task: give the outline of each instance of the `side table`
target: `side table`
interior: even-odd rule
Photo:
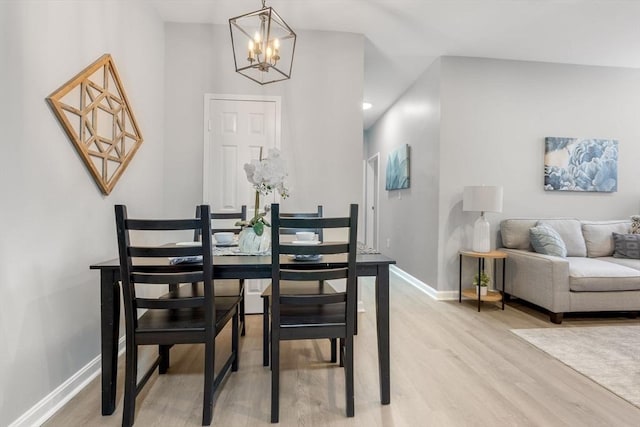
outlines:
[[[470,298],[477,298],[478,308],[478,312],[480,312],[482,301],[496,302],[501,301],[502,303],[502,310],[504,310],[504,300],[505,278],[506,263],[507,253],[497,250],[486,252],[478,252],[463,250],[459,251],[459,302],[462,303],[462,296]],[[476,258],[478,261],[478,276],[479,278],[484,271],[486,258],[494,261],[494,275],[496,270],[496,262],[498,259],[502,259],[502,291],[488,291],[486,296],[481,296],[474,288],[462,289],[462,263],[463,257]]]

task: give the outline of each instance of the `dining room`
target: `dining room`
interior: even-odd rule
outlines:
[[[16,42],[3,45],[2,87],[4,95],[2,125],[8,144],[4,144],[2,194],[9,209],[3,209],[3,219],[9,226],[3,234],[1,275],[5,297],[2,313],[2,337],[9,351],[3,353],[0,424],[8,425],[20,418],[29,424],[62,404],[65,397],[100,373],[100,294],[98,274],[88,266],[115,257],[117,250],[113,205],[125,204],[140,217],[188,217],[203,199],[203,157],[206,128],[202,114],[205,94],[233,94],[280,98],[281,115],[279,148],[286,163],[291,196],[281,202],[286,211],[304,211],[323,203],[326,216],[342,215],[350,203],[360,201],[362,188],[362,134],[363,36],[340,32],[299,31],[295,68],[298,78],[263,87],[234,72],[232,55],[219,55],[231,50],[227,25],[165,23],[151,6],[142,2],[24,2],[2,2],[0,17],[4,34]],[[111,55],[139,129],[141,144],[108,195],[103,192],[45,99],[106,52]],[[247,181],[245,194],[252,189]]]
[[[638,212],[637,190],[633,185],[638,148],[628,143],[621,164],[621,188],[617,194],[578,197],[545,194],[540,185],[541,165],[522,158],[536,158],[541,129],[568,129],[623,136],[632,142],[637,134],[635,117],[618,111],[637,111],[638,72],[623,63],[556,64],[554,55],[522,58],[519,40],[532,49],[543,32],[553,40],[540,44],[545,53],[568,46],[553,18],[576,17],[575,25],[623,16],[637,22],[637,12],[605,7],[580,14],[549,1],[538,14],[530,2],[520,2],[509,15],[495,2],[474,2],[474,15],[449,5],[455,2],[429,2],[431,30],[395,46],[400,62],[389,68],[372,66],[371,57],[383,55],[369,37],[343,23],[361,26],[370,17],[381,18],[379,28],[402,35],[412,31],[421,2],[402,2],[400,14],[389,12],[390,2],[329,2],[335,8],[350,12],[321,28],[311,24],[325,2],[272,2],[297,33],[292,78],[264,86],[236,72],[228,19],[260,7],[260,1],[190,1],[188,18],[176,1],[0,0],[0,127],[3,133],[0,192],[3,197],[0,284],[4,301],[0,310],[0,426],[122,425],[125,395],[125,323],[121,300],[118,236],[114,206],[125,204],[135,218],[195,218],[195,207],[207,203],[214,212],[231,199],[234,208],[248,205],[248,218],[274,201],[286,212],[311,212],[321,205],[326,218],[345,216],[351,203],[359,204],[358,241],[368,242],[366,167],[378,171],[376,255],[361,246],[354,372],[355,416],[351,418],[344,392],[350,388],[328,340],[290,341],[280,355],[280,424],[284,426],[545,425],[637,425],[638,408],[514,335],[512,328],[552,328],[543,312],[517,301],[500,306],[458,299],[458,251],[468,242],[476,215],[462,210],[462,187],[471,181],[507,179],[504,215],[589,213],[607,219],[614,205],[618,216]],[[239,345],[237,370],[224,375],[214,399],[212,426],[272,425],[272,372],[265,363],[264,288],[270,281],[271,259],[218,252],[218,278],[246,280],[258,307],[247,312]],[[187,344],[172,348],[169,375],[151,375],[137,398],[135,425],[202,425],[204,344]],[[273,120],[263,123],[245,109],[249,131],[270,130],[263,156],[276,147],[286,167],[288,197],[271,193],[254,202],[255,184],[246,179],[242,165],[261,158],[259,144],[248,144],[248,157],[236,161],[234,185],[216,176],[232,163],[219,163],[219,135],[239,127],[221,108],[230,104],[266,104]],[[396,101],[373,127],[361,102],[372,77],[405,85],[392,95]],[[125,144],[96,141],[93,158],[77,145],[77,135],[92,137],[94,119],[102,123],[105,112],[126,109],[128,117],[109,121],[108,130],[122,126]],[[411,188],[384,191],[384,165],[398,146],[412,155]],[[232,319],[215,339],[220,370],[235,342]],[[638,320],[617,317],[564,319],[567,327],[634,323]],[[594,46],[620,46],[625,58],[635,51],[636,37],[622,37],[615,43],[590,43]],[[431,43],[466,39],[466,49],[431,50]],[[509,40],[515,43],[517,55],[485,56]],[[108,102],[87,115],[82,109],[107,93]],[[106,78],[103,86],[87,81],[98,68]],[[164,242],[193,243],[191,236],[176,235]],[[155,348],[141,355],[141,366],[153,362]],[[494,235],[501,215],[489,217]],[[170,19],[159,5],[175,7]],[[475,29],[458,39],[454,30]],[[523,38],[504,36],[523,28]],[[604,40],[622,31],[596,35]],[[117,156],[136,147],[124,161]],[[119,153],[110,159],[104,149]]]

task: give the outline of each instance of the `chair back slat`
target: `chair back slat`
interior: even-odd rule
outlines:
[[[303,294],[285,295],[281,295],[280,299],[280,303],[284,305],[311,305],[334,304],[346,302],[346,293],[336,293],[334,294]]]
[[[125,222],[126,229],[131,230],[143,230],[152,231],[150,230],[162,231],[185,230],[196,229],[200,227],[200,222],[196,219],[168,219],[164,220],[160,219],[127,219]]]
[[[326,218],[328,217],[320,218],[281,218],[280,219],[281,227],[289,229],[295,229],[294,233],[303,229],[316,229],[320,228],[324,229],[329,228],[348,228],[350,223],[349,218]]]
[[[130,246],[128,249],[128,253],[130,257],[153,258],[183,257],[190,256],[201,256],[203,253],[202,248],[195,246],[165,246],[159,247],[137,246]]]
[[[322,255],[341,254],[345,254],[349,252],[349,243],[324,243],[316,245],[288,244],[284,243],[280,245],[280,255],[311,255],[315,254]]]
[[[165,298],[161,299],[153,298],[137,298],[136,301],[137,308],[156,309],[167,309],[172,310],[176,309],[204,307],[204,297],[188,297],[186,298]]]
[[[169,284],[188,283],[201,282],[205,279],[201,270],[197,271],[173,272],[160,273],[156,271],[148,273],[149,272],[138,272],[135,268],[131,275],[131,279],[134,283],[155,284]]]
[[[310,281],[333,280],[343,279],[348,277],[348,268],[333,268],[331,269],[323,269],[305,270],[281,269],[280,276],[281,280],[286,281]]]

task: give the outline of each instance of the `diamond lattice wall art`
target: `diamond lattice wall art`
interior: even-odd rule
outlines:
[[[47,100],[102,192],[107,195],[111,192],[117,181],[123,173],[143,140],[111,55],[105,54],[50,95]]]

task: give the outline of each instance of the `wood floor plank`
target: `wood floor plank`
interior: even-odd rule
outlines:
[[[391,280],[391,405],[380,406],[373,286],[362,286],[362,296],[368,311],[359,314],[359,333],[355,340],[355,373],[356,417],[345,417],[344,372],[335,364],[330,364],[329,341],[295,341],[282,343],[281,402],[280,426],[318,427],[323,426],[386,426],[637,426],[640,422],[640,409],[622,399],[511,333],[514,328],[575,327],[608,324],[639,324],[640,320],[614,316],[566,318],[562,325],[551,324],[546,314],[515,300],[502,311],[497,304],[484,304],[481,312],[477,313],[475,301],[436,301],[392,275]],[[201,424],[202,406],[202,346],[186,345],[172,349],[172,365],[167,375],[154,375],[138,399],[136,426],[197,426]],[[270,370],[262,366],[261,317],[247,316],[247,335],[241,339],[240,370],[227,378],[215,401],[213,426],[270,426]],[[123,367],[122,358],[119,364],[117,408],[112,416],[100,416],[100,382],[98,377],[48,421],[45,426],[116,426],[121,424]],[[216,346],[221,357],[229,348],[229,333]]]

